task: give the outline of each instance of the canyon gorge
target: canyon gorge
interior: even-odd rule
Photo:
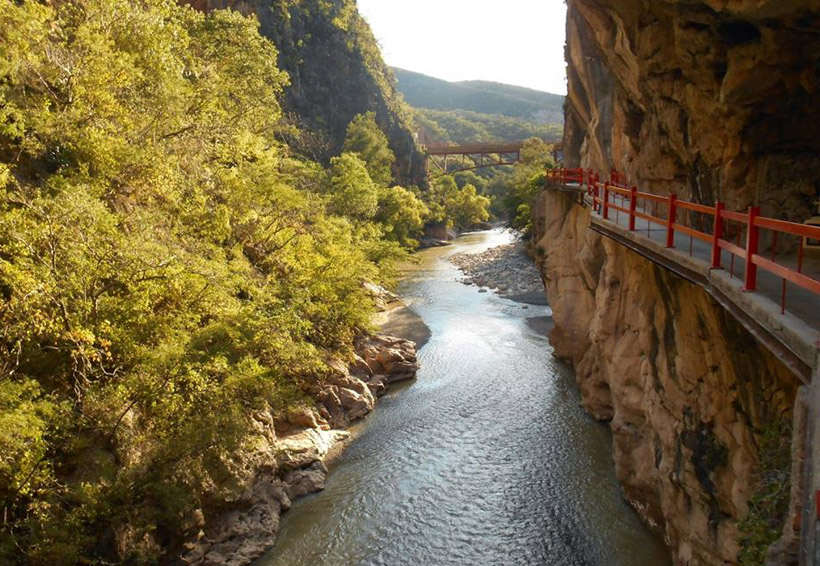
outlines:
[[[808,319],[808,346],[797,353],[773,347],[748,323],[762,311],[729,309],[711,290],[600,229],[601,215],[582,175],[619,176],[659,199],[670,196],[739,214],[752,208],[775,220],[801,223],[814,214],[820,194],[820,5],[817,0],[566,0],[567,97],[560,96],[488,81],[446,81],[390,67],[356,0],[0,0],[0,508],[0,563],[14,566],[135,565],[211,566],[357,564],[460,566],[483,563],[637,566],[813,566],[817,509],[807,503],[820,489],[820,399],[817,321]],[[801,258],[807,241],[763,235],[759,253]],[[582,169],[580,186],[550,181],[561,167]],[[780,334],[796,333],[784,303]],[[729,224],[726,236],[743,240],[743,229]],[[421,106],[404,102],[401,80]]]

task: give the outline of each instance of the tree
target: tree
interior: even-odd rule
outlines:
[[[411,191],[399,186],[395,186],[382,191],[379,208],[376,220],[382,223],[387,237],[398,242],[402,245],[408,247],[415,247],[418,243],[415,238],[423,229],[425,220],[428,214],[428,210],[425,204]]]
[[[551,156],[550,146],[538,138],[533,138],[526,141],[522,149],[520,163],[516,164],[511,175],[507,179],[506,183],[508,188],[507,195],[503,198],[504,206],[512,220],[512,226],[522,231],[526,237],[530,237],[532,230],[531,217],[532,209],[538,194],[543,187],[545,170],[555,165]]]
[[[429,199],[430,219],[437,222],[446,221],[448,225],[452,226],[458,229],[465,229],[490,219],[488,209],[491,202],[489,198],[479,195],[475,186],[467,184],[460,189],[452,176],[446,175],[437,179],[433,184],[429,192]]]
[[[486,197],[479,195],[475,186],[469,184],[449,195],[444,204],[447,215],[451,220],[453,225],[457,228],[464,229],[471,227],[481,222],[486,222],[489,218],[488,208],[490,204],[490,200]]]
[[[365,162],[353,153],[346,152],[331,160],[330,209],[334,213],[352,218],[364,220],[371,219],[377,211],[379,195],[377,187],[369,175]]]
[[[392,180],[392,167],[396,157],[389,148],[388,140],[377,124],[374,112],[368,112],[355,117],[348,126],[343,148],[344,152],[355,153],[364,161],[371,178],[378,186],[388,186]]]
[[[379,194],[362,161],[352,153],[335,159],[330,176],[319,164],[296,159],[279,140],[280,98],[288,77],[277,68],[277,48],[258,33],[258,21],[227,9],[201,13],[171,0],[66,0],[59,2],[0,0],[0,504],[4,515],[0,531],[0,564],[70,564],[111,562],[116,533],[129,533],[116,563],[151,564],[158,562],[161,536],[175,539],[189,527],[191,512],[204,501],[214,501],[240,450],[259,441],[256,415],[286,410],[290,404],[310,402],[308,380],[324,371],[328,359],[347,356],[355,335],[368,326],[373,308],[362,282],[382,278],[381,267],[401,252],[399,244],[382,239],[383,227],[369,220],[377,211]]]

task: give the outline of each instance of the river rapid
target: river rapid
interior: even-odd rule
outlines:
[[[419,353],[421,368],[415,383],[392,389],[359,429],[357,438],[332,466],[325,491],[299,500],[284,516],[276,546],[254,566],[388,565],[393,566],[551,565],[572,566],[666,566],[671,563],[668,551],[623,500],[615,478],[609,430],[583,413],[571,368],[552,357],[549,342],[526,319],[550,315],[549,307],[519,304],[459,283],[460,273],[447,259],[453,254],[478,252],[513,241],[510,233],[498,230],[464,235],[453,246],[420,252],[420,263],[407,268],[400,289],[401,296],[432,330],[432,337]]]

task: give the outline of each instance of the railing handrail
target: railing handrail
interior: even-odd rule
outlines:
[[[807,239],[820,240],[820,226],[803,224],[760,216],[758,207],[751,207],[748,212],[726,211],[723,203],[719,202],[712,206],[677,199],[676,195],[664,196],[640,191],[627,183],[625,175],[612,169],[608,181],[601,182],[600,175],[590,169],[578,168],[556,168],[547,171],[547,178],[561,183],[578,182],[592,199],[593,210],[600,213],[604,219],[609,219],[610,210],[629,215],[629,231],[635,231],[635,218],[647,221],[647,232],[652,222],[667,228],[666,247],[674,248],[674,234],[679,232],[712,244],[712,268],[721,269],[721,249],[730,252],[732,260],[732,276],[734,269],[734,255],[745,260],[744,289],[750,291],[756,290],[756,272],[759,267],[783,280],[782,309],[785,313],[785,286],[787,280],[815,294],[820,295],[820,281],[802,273],[803,247]],[[800,237],[797,271],[774,261],[778,233]],[[678,208],[709,216],[713,224],[712,233],[706,232],[678,223],[676,216]],[[743,247],[723,238],[723,221],[739,222],[746,226],[746,243]],[[645,205],[643,211],[636,210],[636,205],[639,198],[666,205],[668,213],[667,219],[648,214]],[[770,230],[773,235],[771,259],[758,254],[760,229]],[[621,205],[616,204],[610,197],[618,195]],[[627,200],[630,206],[623,206]]]

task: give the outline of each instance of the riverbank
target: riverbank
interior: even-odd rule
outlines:
[[[509,244],[495,247],[476,254],[462,254],[454,255],[451,260],[466,276],[460,281],[465,284],[478,286],[481,292],[493,291],[497,294],[518,302],[537,305],[548,305],[541,276],[533,261],[527,254],[524,244],[519,241]]]
[[[225,463],[229,468],[224,485],[216,486],[211,500],[196,510],[192,519],[192,536],[173,554],[181,557],[172,564],[206,566],[245,566],[261,556],[275,543],[278,534],[281,514],[288,510],[294,500],[324,489],[330,461],[340,455],[352,437],[348,428],[371,413],[378,399],[395,383],[414,379],[418,368],[415,342],[399,337],[376,334],[357,339],[352,363],[347,364],[338,360],[329,360],[327,372],[308,385],[308,394],[316,402],[289,409],[285,414],[268,410],[257,413],[254,424],[258,437],[257,446]],[[423,338],[425,327],[399,306],[387,311],[385,324]]]
[[[381,333],[386,335],[395,336],[415,343],[417,350],[421,349],[429,340],[431,336],[431,331],[424,321],[401,300],[395,300],[387,305],[385,310],[377,315],[376,323]]]

